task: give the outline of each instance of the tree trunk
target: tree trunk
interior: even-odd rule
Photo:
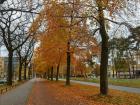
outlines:
[[[112,49],[112,61],[113,73],[112,77],[115,78],[115,69],[114,66],[115,68],[114,59],[114,51]]]
[[[46,71],[43,75],[43,78],[46,79]]]
[[[53,66],[51,69],[51,81],[53,81]]]
[[[27,72],[27,63],[25,61],[24,68],[24,80],[28,79],[27,78],[26,76]]]
[[[133,78],[135,78],[135,70],[134,65],[132,66],[133,72]]]
[[[118,73],[118,78],[120,78],[120,70]]]
[[[70,54],[70,42],[68,40],[67,51],[67,66],[66,79],[66,85],[70,85],[70,64],[71,60],[70,57],[71,59]]]
[[[132,78],[131,75],[131,69],[129,65],[129,74],[130,80]]]
[[[50,70],[49,68],[47,72],[48,76],[48,80],[50,80]]]
[[[22,64],[19,60],[19,81],[21,81],[21,74],[22,68]]]
[[[31,68],[29,66],[28,74],[28,78],[30,81],[31,77]]]
[[[118,78],[118,72],[116,70],[116,78]]]
[[[134,58],[133,55],[129,49],[129,51],[130,57],[132,62],[134,62]],[[134,75],[130,77],[132,78],[135,78],[134,71],[134,63],[130,64],[132,65],[133,74]]]
[[[8,74],[7,79],[7,83],[8,85],[12,85],[12,81],[13,73],[13,64],[12,66],[13,58],[13,52],[11,51],[9,51],[8,60],[8,71],[7,69]]]
[[[113,68],[113,78],[115,78],[115,70]]]
[[[108,93],[108,80],[107,73],[108,59],[108,39],[106,38],[105,37],[102,41],[102,45],[101,58],[100,73],[100,93],[104,95],[107,95]]]
[[[108,79],[107,74],[108,60],[108,40],[109,38],[106,31],[105,24],[103,9],[102,4],[102,0],[98,0],[100,1],[97,1],[98,7],[99,18],[98,22],[99,20],[100,30],[100,34],[102,39],[102,43],[101,58],[100,73],[100,94],[105,95],[109,94],[108,93]]]
[[[56,81],[58,81],[59,75],[59,67],[60,65],[58,63],[57,68],[56,77]]]

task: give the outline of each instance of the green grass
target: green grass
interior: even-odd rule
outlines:
[[[140,79],[109,79],[109,84],[120,86],[132,87],[139,88],[140,88]],[[83,81],[90,82],[99,83],[100,80],[98,79],[91,79],[77,78],[71,78],[74,80]]]

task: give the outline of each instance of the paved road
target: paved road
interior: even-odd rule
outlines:
[[[129,92],[132,93],[136,93],[140,94],[140,88],[124,87],[124,86],[123,86],[109,85],[109,88],[112,89],[123,91]],[[98,83],[86,82],[81,81],[71,80],[71,82],[78,83],[86,85],[88,85],[100,87],[100,85]],[[60,79],[64,81],[66,80],[62,79]]]
[[[34,79],[29,81],[28,82],[23,84],[23,85],[18,86],[17,88],[13,89],[10,91],[4,94],[5,95],[0,95],[0,105],[26,105],[27,103],[28,97],[29,99],[29,94],[31,94],[31,91],[33,86],[35,82],[35,81],[40,81],[38,82],[35,83],[41,83],[40,80],[38,79]],[[109,85],[110,90],[111,89],[114,89],[128,92],[135,93],[139,93],[140,95],[140,88],[134,88],[119,86]],[[86,85],[90,85],[99,87],[99,84],[96,83],[86,82],[71,80],[71,82],[78,83]],[[37,85],[40,86],[40,84]],[[45,89],[40,89],[43,90]],[[63,81],[65,81],[64,79]],[[44,88],[43,86],[42,88]],[[41,95],[40,97],[42,97]],[[37,105],[36,103],[35,105]]]
[[[57,96],[55,95],[57,95],[55,91],[57,90],[57,88],[52,86],[55,86],[46,80],[44,79],[36,79],[36,81],[34,85],[30,96],[29,99],[28,103],[25,105],[67,105],[69,104],[64,104],[60,102],[60,101],[56,99]]]
[[[12,90],[8,92],[3,95],[0,95],[0,105],[25,105],[28,99],[28,97],[32,89],[32,87],[35,81],[35,79],[33,80],[31,80],[27,82],[22,85],[18,86],[17,88],[13,89]]]

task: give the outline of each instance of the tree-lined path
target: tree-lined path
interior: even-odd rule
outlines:
[[[34,79],[31,80],[27,82],[22,85],[19,86],[14,89],[13,89],[10,91],[9,91],[6,93],[2,95],[0,95],[0,105],[25,105],[28,99],[28,97],[32,89],[32,87],[36,80]]]
[[[72,79],[73,84],[70,86],[69,87],[65,86],[63,81],[57,82],[53,81],[49,81],[45,79],[35,78],[37,79],[33,79],[23,84],[0,96],[0,105],[110,105],[110,103],[114,102],[118,96],[113,96],[113,95],[117,94],[114,92],[118,92],[118,94],[121,94],[122,101],[123,103],[119,105],[125,104],[123,105],[127,105],[127,103],[132,103],[130,99],[132,94],[132,99],[133,98],[139,96],[139,95],[128,93],[121,91],[116,91],[116,90],[121,90],[125,89],[125,92],[127,87],[125,87],[113,86],[115,90],[111,90],[111,93],[113,97],[116,97],[114,98],[107,97],[111,100],[109,103],[105,104],[102,103],[105,101],[98,102],[98,96],[95,95],[97,95],[99,91],[98,84],[91,83],[87,82],[73,81]],[[135,88],[131,88],[130,92],[137,93],[135,92],[136,90],[138,94],[139,93],[139,89],[135,90]],[[86,98],[92,95],[91,94],[96,97],[90,98]],[[136,103],[136,105],[138,105],[139,102],[135,101]],[[129,97],[126,96],[129,94],[131,94]],[[110,87],[111,89],[113,88],[111,87]],[[92,86],[89,86],[90,85]]]

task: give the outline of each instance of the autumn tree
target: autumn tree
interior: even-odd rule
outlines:
[[[21,81],[21,73],[23,69],[23,64],[24,66],[24,80],[26,80],[27,68],[28,65],[31,61],[31,59],[33,55],[35,41],[34,38],[29,38],[24,45],[23,45],[16,50],[19,61],[19,81]]]
[[[50,7],[46,7],[43,11],[42,9],[41,15],[38,16],[36,20],[32,26],[33,30],[41,30],[40,25],[42,22],[47,24],[48,25],[44,27],[43,32],[38,32],[40,33],[38,39],[38,40],[40,43],[40,45],[38,49],[37,50],[37,55],[41,55],[39,59],[41,58],[42,60],[40,64],[43,62],[46,63],[47,66],[44,68],[44,72],[45,72],[49,69],[50,72],[50,67],[52,72],[52,67],[55,68],[55,66],[57,66],[56,79],[57,81],[58,79],[58,78],[60,62],[62,62],[65,57],[64,51],[65,53],[66,49],[66,42],[67,38],[66,34],[69,33],[66,31],[68,30],[63,27],[60,27],[65,24],[66,24],[66,20],[62,19],[64,18],[53,17],[55,13],[56,14],[63,14],[63,9],[61,5],[59,5],[59,6],[54,3],[51,4],[54,6]],[[38,59],[37,57],[36,60]],[[47,14],[46,12],[47,10]],[[50,73],[52,74],[54,73]]]
[[[93,30],[93,34],[97,33],[98,31],[101,36],[101,57],[100,74],[100,93],[104,95],[107,95],[108,93],[108,81],[107,74],[108,58],[108,47],[109,36],[110,36],[108,32],[109,28],[109,24],[116,23],[114,24],[118,24],[118,22],[113,21],[113,18],[117,16],[116,15],[115,13],[119,13],[119,12],[124,10],[123,8],[127,7],[128,10],[128,5],[133,3],[125,0],[124,1],[118,0],[111,1],[107,0],[97,0],[91,1],[89,0],[90,3],[84,4],[85,6],[89,8],[88,11],[88,13],[86,17],[92,18],[92,20],[90,19],[92,22],[92,26],[96,27]],[[122,24],[124,25],[125,22],[119,22],[119,25]],[[133,1],[136,2],[138,1]],[[126,24],[125,26],[127,26]]]
[[[110,17],[112,18],[114,13],[119,10],[121,10],[126,7],[127,7],[126,3],[130,2],[129,1],[125,1],[117,0],[112,1],[104,0],[94,0],[83,1],[77,0],[73,0],[71,1],[61,1],[63,2],[57,1],[56,1],[51,2],[55,4],[55,5],[52,6],[56,6],[56,4],[61,4],[63,12],[63,14],[56,13],[54,14],[49,14],[51,18],[53,17],[57,17],[58,19],[63,18],[67,19],[68,23],[67,25],[61,25],[61,27],[67,27],[69,34],[66,35],[68,35],[67,44],[67,75],[66,84],[69,85],[70,85],[70,56],[71,48],[73,44],[74,40],[72,39],[76,38],[75,39],[77,38],[72,36],[78,36],[79,34],[80,33],[77,33],[77,29],[79,29],[78,27],[88,26],[86,25],[89,23],[86,23],[89,21],[93,23],[88,27],[91,28],[92,28],[93,35],[100,35],[101,37],[101,56],[100,75],[100,93],[104,95],[107,95],[108,93],[108,80],[107,75],[108,57],[108,44],[109,36],[108,32],[109,28],[109,25],[111,22],[116,24],[117,23],[111,20],[113,19],[109,19]],[[45,15],[43,14],[39,15],[43,17],[47,14],[45,11]],[[47,7],[51,7],[50,3]],[[40,18],[39,17],[38,22],[42,19]],[[83,22],[83,20],[86,21],[86,22]],[[46,9],[43,10],[46,11]],[[54,20],[53,24],[55,22]],[[37,27],[39,26],[38,24]],[[84,24],[85,23],[87,24]]]
[[[13,52],[17,49],[24,44],[29,37],[30,36],[26,36],[25,40],[21,41],[17,46],[17,44],[16,40],[22,36],[26,34],[21,30],[19,29],[22,27],[23,23],[22,23],[23,21],[18,24],[14,27],[13,27],[14,25],[12,24],[15,24],[15,20],[19,19],[20,17],[21,16],[14,18],[13,17],[15,13],[13,12],[10,13],[6,15],[8,15],[8,18],[4,18],[4,16],[2,16],[1,21],[1,27],[0,25],[1,32],[1,36],[3,39],[3,41],[9,53],[8,56],[9,57],[8,60],[8,84],[11,85],[12,83],[12,64]]]
[[[14,1],[11,2],[7,1],[6,0],[7,4],[8,5],[4,5],[0,4],[2,5],[0,12],[3,15],[0,15],[0,37],[2,38],[3,42],[6,47],[8,51],[8,74],[7,72],[8,76],[7,77],[8,85],[12,85],[12,74],[13,70],[12,69],[12,65],[13,53],[27,41],[29,37],[33,35],[34,34],[30,34],[30,36],[28,32],[29,25],[31,22],[28,18],[28,16],[32,16],[29,14],[26,14],[25,10],[24,12],[12,9],[8,9],[14,7],[21,10],[22,9],[24,9],[20,7],[19,6],[20,3],[22,5],[23,2],[19,2],[17,3]],[[24,40],[19,38],[24,37]],[[24,8],[25,6],[26,5],[27,8],[27,5],[25,3]],[[32,11],[28,12],[30,13]]]
[[[48,46],[52,46],[55,48],[55,45],[53,46],[53,43],[57,43],[58,39],[59,41],[59,45],[61,45],[63,39],[63,45],[68,49],[64,50],[67,51],[67,68],[66,85],[70,85],[70,68],[71,60],[70,62],[71,57],[75,52],[78,47],[79,50],[79,47],[85,47],[85,51],[87,49],[89,52],[94,52],[88,49],[92,47],[91,43],[97,45],[96,39],[92,37],[91,34],[88,29],[86,22],[87,22],[86,18],[79,17],[79,15],[83,16],[85,15],[81,12],[77,12],[82,10],[80,4],[79,6],[80,1],[75,1],[69,2],[71,1],[65,2],[59,2],[53,1],[52,4],[45,7],[32,25],[33,30],[38,30],[41,24],[46,22],[47,24],[44,25],[45,27],[42,33],[43,33],[44,37],[46,32],[46,38],[52,37],[51,38],[52,42],[49,41],[47,42],[51,44]],[[65,30],[61,35],[57,35],[62,29]],[[93,48],[92,50],[96,51],[96,47],[95,50]],[[53,39],[54,35],[56,38]],[[77,5],[74,4],[79,4]],[[55,11],[57,12],[54,12]],[[48,34],[50,35],[47,35]],[[43,44],[43,41],[42,42]]]

